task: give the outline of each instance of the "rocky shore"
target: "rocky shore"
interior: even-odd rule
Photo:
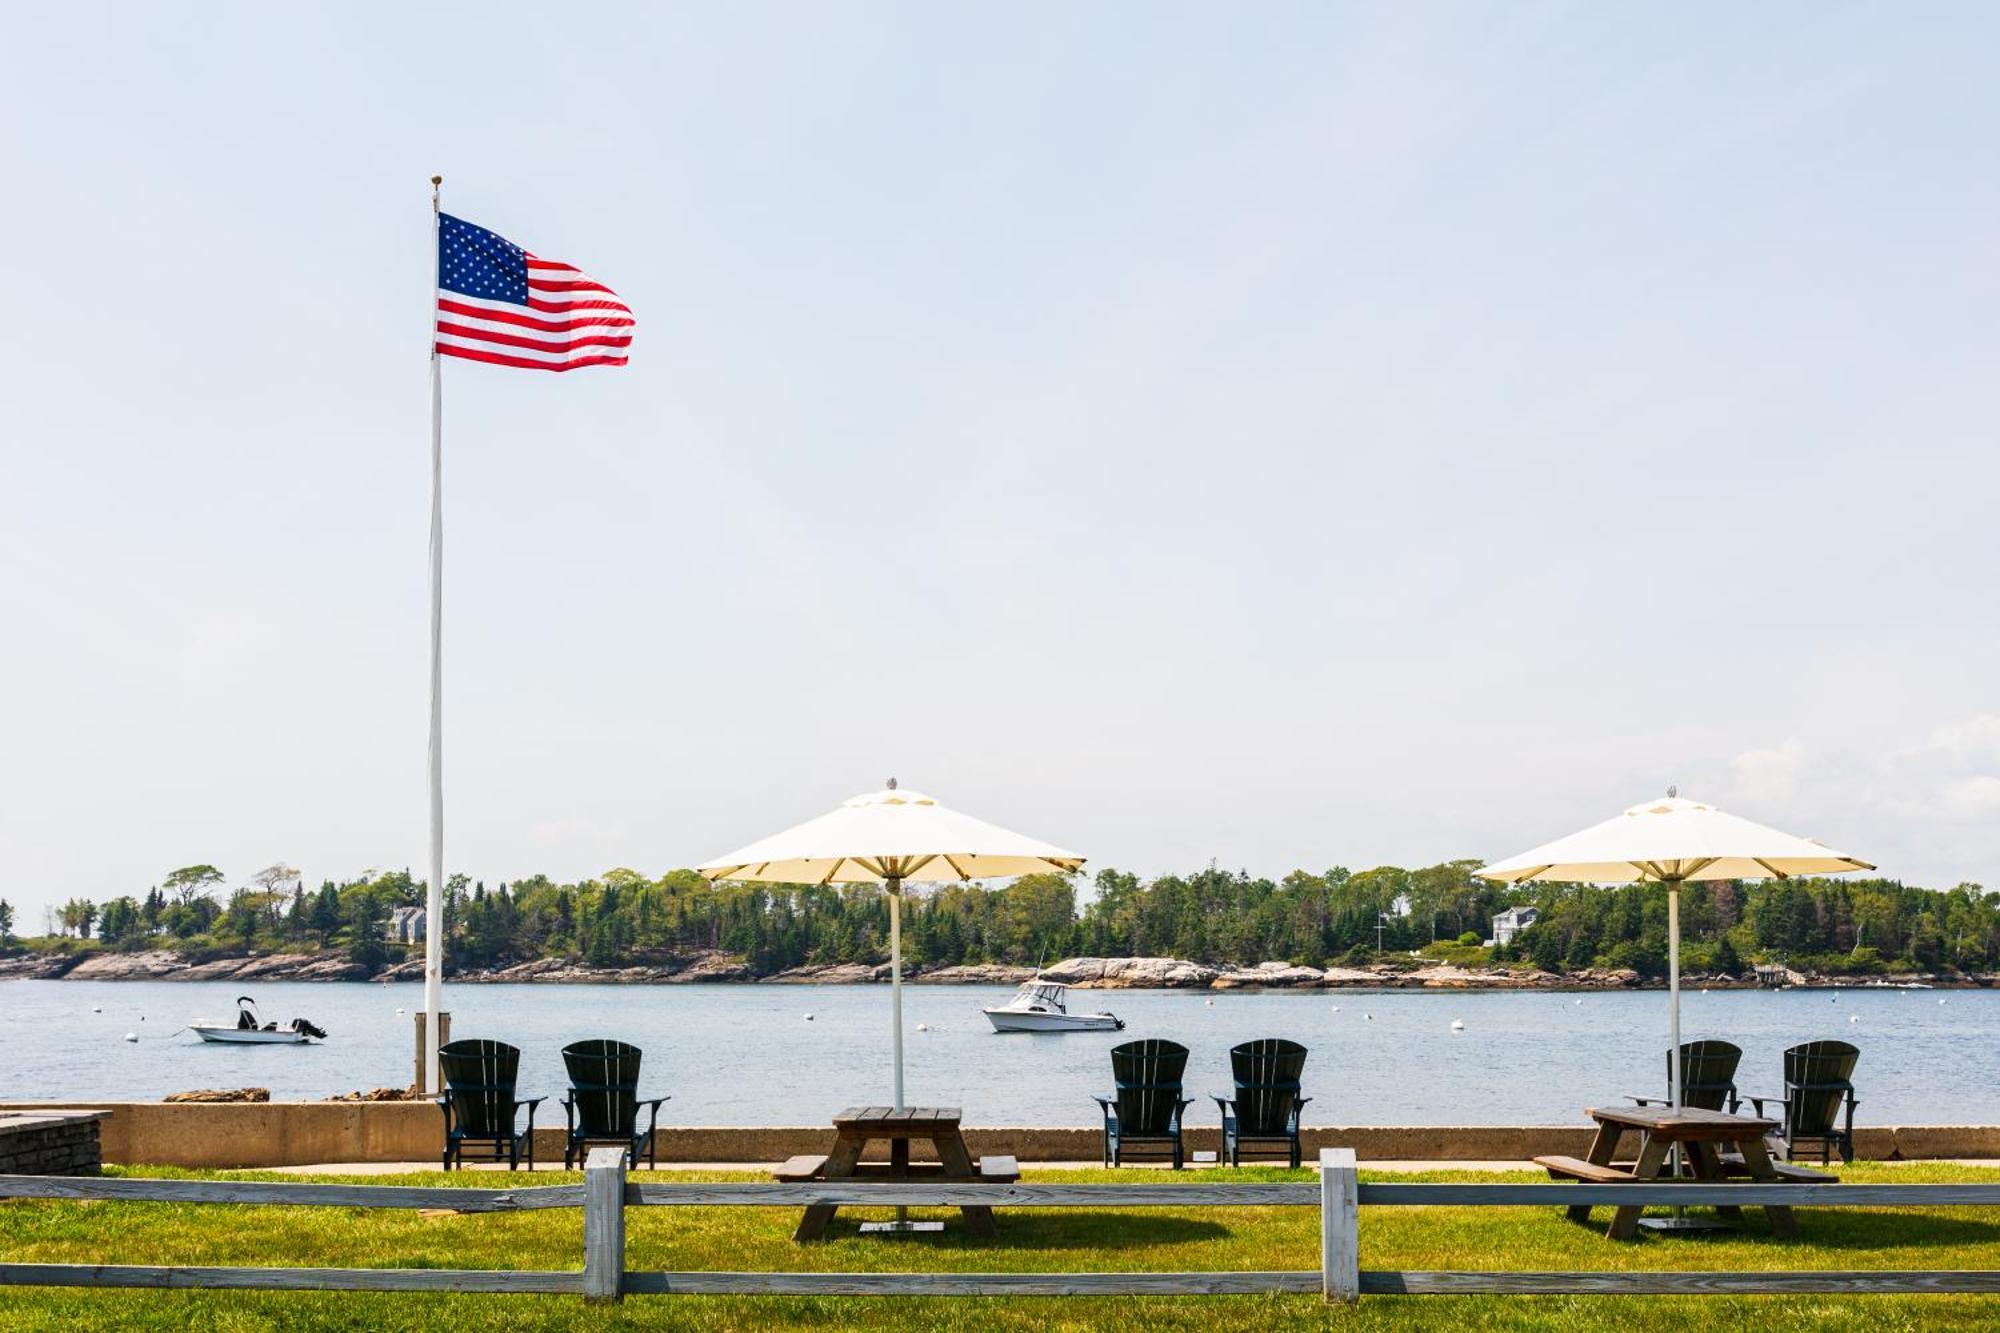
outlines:
[[[1561,973],[1498,966],[1469,968],[1406,956],[1361,967],[1313,967],[1270,961],[1244,966],[1216,966],[1167,957],[1079,958],[1049,964],[1038,973],[1043,979],[1089,989],[1305,990],[1309,989],[1598,990],[1664,987],[1629,969],[1591,969]],[[273,954],[192,961],[169,949],[126,953],[26,954],[0,959],[0,979],[223,981],[420,981],[421,960],[405,961],[375,972],[336,954]],[[854,963],[796,968],[761,977],[739,956],[711,950],[652,963],[616,968],[594,967],[563,959],[540,959],[500,968],[448,972],[454,983],[631,984],[640,985],[760,982],[766,984],[887,984],[890,965]],[[928,969],[907,965],[904,979],[914,984],[1014,985],[1038,975],[1035,969],[996,963]],[[1928,975],[1832,977],[1786,971],[1787,986],[1929,985],[1944,989],[2000,985],[1999,975],[1944,978]],[[1760,984],[1754,975],[1733,976],[1684,975],[1683,986],[1753,989]]]

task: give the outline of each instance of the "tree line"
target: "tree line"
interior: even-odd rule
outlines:
[[[1416,950],[1462,962],[1497,962],[1559,971],[1608,966],[1661,976],[1667,961],[1666,896],[1659,886],[1497,885],[1474,876],[1478,861],[1458,860],[1415,869],[1296,871],[1276,881],[1215,867],[1147,879],[1112,868],[1097,872],[1084,896],[1077,875],[1029,875],[1000,886],[950,885],[907,897],[904,913],[906,956],[920,967],[989,962],[1032,966],[1069,956],[1165,955],[1213,965],[1278,960],[1312,965],[1357,964]],[[715,884],[686,869],[652,877],[619,868],[596,878],[562,884],[540,875],[488,887],[454,875],[445,892],[447,964],[454,969],[484,969],[549,957],[608,967],[667,962],[706,950],[740,956],[758,976],[800,966],[887,960],[888,910],[879,888]],[[1826,973],[1990,971],[2000,966],[2000,898],[1971,883],[1940,892],[1877,878],[1691,883],[1682,893],[1683,970],[1736,975],[1759,961]],[[274,864],[231,891],[222,870],[206,864],[177,868],[144,893],[95,902],[75,897],[51,914],[52,935],[33,948],[170,948],[201,958],[249,952],[337,950],[372,970],[422,952],[390,937],[391,913],[424,904],[425,885],[401,870],[308,887],[294,868]],[[1493,915],[1517,905],[1536,907],[1539,919],[1504,946],[1485,947]],[[0,901],[0,945],[16,946],[13,910]]]

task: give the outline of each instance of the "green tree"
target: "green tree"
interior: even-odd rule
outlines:
[[[207,897],[224,882],[224,874],[213,865],[199,864],[176,869],[165,877],[163,884],[168,893],[172,894],[179,905],[189,906],[198,900]]]
[[[0,946],[13,944],[13,929],[15,918],[15,914],[13,906],[5,900],[0,900]]]

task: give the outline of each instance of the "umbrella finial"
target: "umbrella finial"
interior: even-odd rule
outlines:
[[[1678,787],[1674,784],[1670,784],[1667,789],[1666,794],[1669,799],[1673,799],[1678,798]]]
[[[897,789],[898,784],[896,779],[892,776],[886,781],[886,789],[892,791]]]

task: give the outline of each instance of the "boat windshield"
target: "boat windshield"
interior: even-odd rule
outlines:
[[[1032,985],[1029,989],[1029,997],[1044,1002],[1059,1011],[1064,1010],[1064,998],[1066,989],[1063,985],[1045,983]]]

